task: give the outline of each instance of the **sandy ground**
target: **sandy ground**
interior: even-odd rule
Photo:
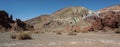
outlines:
[[[50,33],[38,34],[32,34],[32,38],[34,39],[30,40],[15,40],[10,38],[11,33],[9,32],[5,33],[0,33],[0,47],[120,47],[120,34],[108,33],[78,33],[78,34],[74,36],[66,35],[68,34],[58,35],[54,33]]]

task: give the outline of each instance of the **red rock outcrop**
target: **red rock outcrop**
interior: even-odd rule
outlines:
[[[119,27],[120,21],[120,12],[109,11],[105,13],[101,13],[100,15],[104,15],[102,22],[104,26],[105,27],[110,27],[111,29],[114,28],[119,28],[120,26]],[[105,29],[107,30],[108,29],[104,28]]]
[[[17,21],[13,20],[12,14],[10,17],[9,15],[6,11],[2,10],[0,10],[0,32],[3,31],[1,32],[8,31],[19,31],[32,30],[33,28],[33,26],[31,26],[25,23],[19,19],[17,19],[15,20]]]
[[[119,28],[120,26],[120,12],[109,11],[107,12],[103,12],[99,14],[99,17],[93,16],[87,17],[86,20],[92,23],[92,26],[90,30],[95,30],[93,31],[98,30],[111,30],[117,28]]]

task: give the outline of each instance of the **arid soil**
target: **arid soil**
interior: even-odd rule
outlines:
[[[116,34],[111,32],[107,33],[103,32],[95,32],[83,33],[79,33],[76,35],[72,36],[68,35],[65,33],[61,35],[59,35],[55,33],[51,33],[37,34],[32,34],[32,38],[34,39],[30,40],[18,40],[12,39],[11,40],[10,35],[13,33],[7,32],[3,33],[0,33],[0,47],[120,47],[120,34]]]

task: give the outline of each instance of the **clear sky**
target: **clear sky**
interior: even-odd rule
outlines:
[[[100,8],[104,8],[108,6],[117,5],[115,4],[120,4],[120,0],[0,0],[0,10],[5,10],[6,11],[10,14],[12,14],[14,18],[20,18],[21,20],[25,20],[39,16],[43,14],[51,14],[56,11],[62,8],[68,7],[71,6],[83,6],[92,10],[99,10]]]

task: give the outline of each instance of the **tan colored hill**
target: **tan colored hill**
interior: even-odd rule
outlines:
[[[46,21],[50,18],[50,15],[46,15],[48,14],[44,15],[41,15],[37,17],[27,20],[26,19],[26,23],[29,23],[30,25],[34,25],[38,23],[42,23]]]
[[[99,11],[95,12],[86,8],[77,6],[78,7],[69,7],[61,9],[50,15],[45,16],[41,16],[34,18],[30,20],[28,20],[29,22],[27,23],[35,23],[34,26],[36,30],[49,31],[63,31],[61,32],[73,31],[90,30],[94,31],[99,30],[108,30],[115,29],[120,27],[120,21],[119,23],[120,19],[120,10],[119,12],[120,5],[115,5],[117,6],[113,6],[101,9]]]
[[[47,16],[40,16],[36,18],[34,18],[30,20],[27,21],[31,21],[30,22],[27,23],[31,23],[32,20],[33,21],[36,23],[37,24],[34,24],[35,29],[39,30],[50,31],[64,31],[62,32],[66,31],[64,32],[68,31],[81,30],[85,28],[88,28],[92,25],[90,23],[84,20],[86,17],[93,13],[95,13],[95,12],[83,7],[70,7],[66,8],[59,10],[51,15]],[[40,19],[42,19],[43,21],[43,23],[39,22],[41,21]],[[37,22],[35,22],[35,21],[39,21]],[[37,19],[39,20],[34,20]],[[43,20],[44,18],[45,20]]]

